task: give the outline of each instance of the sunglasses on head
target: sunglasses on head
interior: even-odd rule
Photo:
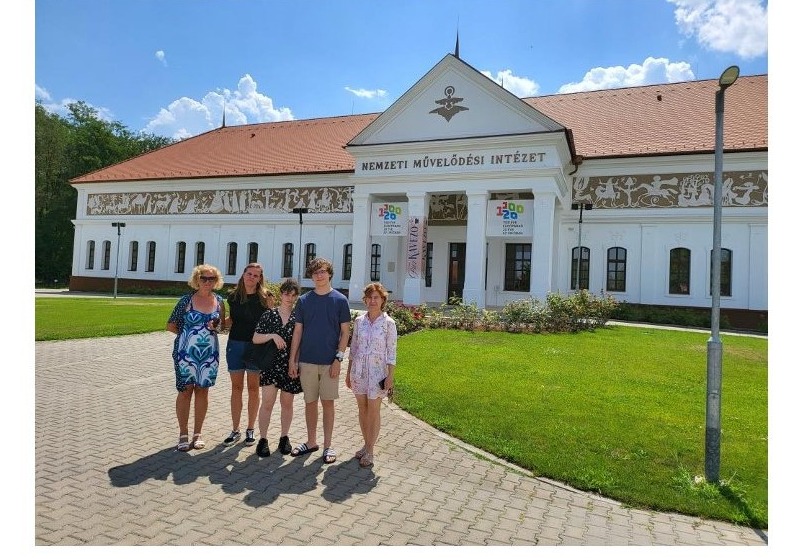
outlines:
[[[214,281],[218,280],[216,276],[200,276],[199,280],[207,282]]]

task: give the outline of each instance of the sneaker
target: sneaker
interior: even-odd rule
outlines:
[[[233,446],[236,442],[240,440],[241,436],[239,431],[231,431],[230,435],[222,442],[226,446]]]
[[[292,449],[289,440],[289,436],[281,436],[279,442],[278,449],[282,455],[286,455],[290,454]]]
[[[254,429],[246,429],[246,434],[244,442],[245,447],[246,446],[252,446],[256,441],[254,437]]]
[[[262,457],[266,457],[270,456],[270,451],[268,446],[268,442],[266,438],[260,438],[260,439],[256,448],[256,452],[258,456]]]

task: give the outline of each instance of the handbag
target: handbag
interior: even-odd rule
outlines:
[[[275,363],[279,351],[275,343],[271,339],[265,343],[261,344],[251,344],[245,353],[244,358],[245,362],[253,363],[256,367],[262,371],[267,371],[271,369]]]

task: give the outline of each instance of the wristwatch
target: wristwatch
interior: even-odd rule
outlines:
[[[335,356],[336,359],[340,362],[344,361],[343,360],[345,355],[344,352],[340,351],[338,351]]]

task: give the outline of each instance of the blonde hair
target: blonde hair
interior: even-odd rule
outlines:
[[[225,284],[221,273],[215,266],[207,264],[202,264],[195,267],[187,283],[192,288],[196,290],[199,289],[200,281],[200,276],[207,272],[214,275],[218,279],[214,285],[213,289],[219,289]]]
[[[364,287],[362,300],[366,303],[368,298],[373,292],[377,292],[382,298],[381,311],[385,310],[388,298],[388,292],[384,286],[379,282],[372,282]]]

